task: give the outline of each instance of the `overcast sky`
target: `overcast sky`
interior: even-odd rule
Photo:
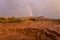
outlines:
[[[43,16],[51,18],[60,18],[60,0],[0,0],[0,16],[9,16],[7,17],[11,16],[15,16],[19,17],[24,16],[33,16],[31,15],[36,16]]]

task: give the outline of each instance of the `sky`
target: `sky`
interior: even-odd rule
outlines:
[[[30,16],[44,16],[48,18],[59,18],[60,20],[60,0],[0,0],[0,16],[10,17],[11,16],[19,17]]]

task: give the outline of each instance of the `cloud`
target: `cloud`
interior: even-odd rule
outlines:
[[[60,18],[60,0],[27,0],[30,1],[28,3],[24,0],[0,0],[0,16],[18,16],[16,17],[25,16],[30,16],[30,13],[33,13],[34,16],[45,16],[49,18]],[[29,6],[28,4],[29,3]]]

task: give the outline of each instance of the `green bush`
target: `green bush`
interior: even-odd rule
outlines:
[[[8,22],[11,23],[19,23],[25,20],[23,19],[17,18],[11,17],[13,18],[8,18]]]
[[[2,17],[0,19],[0,23],[2,23],[6,22],[6,19]]]
[[[17,21],[16,18],[12,17],[13,18],[8,18],[8,22],[11,23],[13,23]]]
[[[21,19],[17,18],[17,22],[19,23],[25,21],[24,19],[20,18]]]
[[[31,21],[37,21],[37,19],[33,18],[28,19]]]

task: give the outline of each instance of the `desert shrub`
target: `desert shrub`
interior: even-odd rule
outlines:
[[[20,18],[17,19],[18,23],[21,22],[22,22],[26,20],[21,18],[19,19]]]
[[[16,21],[16,22],[20,23],[21,21],[22,20],[18,18]]]
[[[8,22],[13,23],[17,21],[17,19],[13,17],[12,18],[8,18]]]
[[[11,23],[19,23],[25,20],[23,19],[17,18],[11,17],[13,18],[8,18],[8,22]]]
[[[0,19],[0,23],[2,23],[6,22],[6,19],[2,17]]]
[[[33,18],[28,19],[31,21],[37,21],[37,19]]]
[[[4,20],[0,20],[0,23],[4,23],[6,21]]]

